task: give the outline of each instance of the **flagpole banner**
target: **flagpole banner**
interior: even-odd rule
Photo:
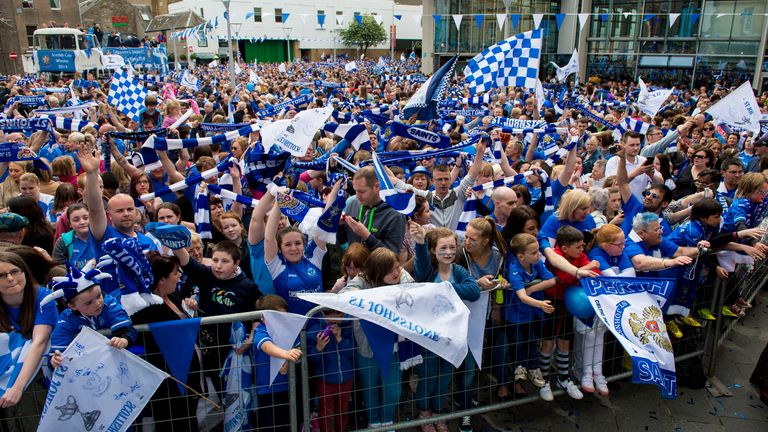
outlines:
[[[331,115],[333,111],[333,106],[329,106],[322,108],[316,108],[300,112],[290,120],[280,120],[272,123],[264,127],[261,132],[265,148],[270,148],[274,143],[294,156],[304,156],[309,147],[316,132],[322,129],[326,121]]]
[[[639,78],[639,82],[640,92],[638,96],[637,103],[641,111],[653,117],[657,114],[661,107],[672,93],[673,89],[662,89],[653,91],[649,91],[642,78]]]
[[[750,81],[747,81],[705,111],[720,122],[744,130],[759,132],[760,128],[761,113],[753,92]]]
[[[299,293],[298,297],[325,307],[341,311],[358,318],[378,325],[416,343],[446,360],[458,368],[465,358],[468,351],[469,310],[448,281],[439,283],[416,283],[385,286],[363,290],[342,292],[337,294],[327,293]]]
[[[632,358],[633,383],[654,384],[660,388],[662,397],[666,399],[675,399],[677,395],[675,365],[673,350],[663,318],[661,309],[666,302],[674,287],[675,279],[626,278],[618,277],[595,277],[581,280],[581,286],[584,290],[597,315],[615,336]]]
[[[114,348],[108,345],[108,339],[89,327],[83,327],[79,334],[64,352],[62,364],[54,371],[38,429],[39,432],[65,432],[100,431],[119,432],[128,430],[162,382],[168,375],[126,350]]]

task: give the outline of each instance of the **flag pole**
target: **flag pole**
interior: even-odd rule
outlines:
[[[170,378],[190,391],[201,398],[210,403],[217,409],[221,409],[221,407],[210,399],[193,389],[188,386],[184,383],[174,377],[170,375],[169,374],[169,378]]]

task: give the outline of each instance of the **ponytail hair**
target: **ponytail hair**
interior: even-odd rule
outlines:
[[[469,222],[468,226],[479,232],[481,236],[489,241],[489,245],[495,245],[502,255],[502,256],[506,256],[507,248],[504,240],[496,225],[495,221],[490,216],[486,216],[473,219]]]

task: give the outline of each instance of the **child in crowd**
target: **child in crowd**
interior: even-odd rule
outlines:
[[[320,400],[318,410],[321,432],[343,431],[347,429],[348,421],[348,407],[353,385],[353,373],[354,343],[351,322],[341,320],[346,316],[343,312],[332,310],[325,310],[324,315],[327,327],[322,331],[310,336],[307,344],[310,351],[309,360],[316,371],[314,375],[319,377],[316,386],[317,396]]]
[[[545,297],[551,300],[554,308],[554,317],[545,320],[543,328],[543,338],[540,356],[540,363],[546,385],[540,389],[540,397],[546,401],[552,401],[553,397],[549,381],[549,373],[553,351],[557,346],[556,365],[558,373],[557,384],[559,388],[566,390],[569,396],[575,399],[582,399],[583,395],[570,377],[570,347],[573,334],[573,316],[568,311],[565,305],[564,296],[566,288],[578,285],[578,276],[574,274],[569,274],[555,268],[553,272],[557,281],[554,287],[545,290]],[[556,242],[555,253],[562,256],[571,264],[581,270],[599,270],[599,262],[590,260],[584,252],[584,234],[576,228],[569,226],[563,226],[556,232]]]
[[[505,296],[504,314],[508,345],[515,347],[514,363],[517,365],[514,370],[515,382],[528,379],[538,388],[544,388],[545,383],[537,358],[537,337],[541,332],[541,310],[548,314],[552,313],[554,309],[550,300],[544,300],[543,291],[556,286],[554,277],[540,258],[538,241],[533,235],[521,233],[514,236],[510,242],[510,255],[506,278],[509,282],[509,286],[515,291],[515,296]],[[502,382],[501,386],[507,386],[506,380]]]
[[[274,344],[267,330],[265,322],[261,322],[252,332],[254,363],[256,372],[257,400],[256,418],[251,420],[251,424],[255,424],[257,430],[262,431],[274,432],[291,431],[288,420],[290,415],[289,408],[288,361],[298,362],[302,355],[301,351],[296,348],[285,350]],[[288,304],[282,297],[275,295],[265,295],[256,301],[256,310],[270,310],[284,312],[288,311]],[[286,360],[274,381],[270,384],[270,357],[273,357]]]
[[[95,261],[91,261],[81,270],[71,267],[66,278],[56,278],[48,287],[54,292],[41,301],[41,306],[60,298],[64,298],[68,307],[60,316],[51,336],[51,365],[55,370],[62,362],[62,353],[75,338],[83,327],[87,326],[95,330],[110,329],[113,336],[109,342],[112,347],[124,349],[137,340],[137,334],[128,315],[117,300],[108,294],[103,294],[99,285],[99,281],[112,276],[95,268]]]

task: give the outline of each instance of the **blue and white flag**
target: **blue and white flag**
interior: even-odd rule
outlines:
[[[31,345],[31,340],[23,337],[20,333],[15,332],[3,333],[0,333],[0,398],[4,395],[7,390],[13,386],[21,370],[28,351]]]
[[[390,126],[393,135],[415,140],[423,145],[428,145],[437,148],[445,148],[451,146],[450,137],[446,135],[441,135],[423,128],[412,126],[398,122],[393,122]]]
[[[568,63],[563,68],[559,67],[553,62],[550,63],[555,66],[556,70],[556,77],[558,82],[562,83],[566,80],[568,76],[574,73],[578,74],[579,70],[578,53],[575,49]]]
[[[539,29],[515,35],[485,49],[470,60],[464,71],[465,78],[469,85],[470,94],[476,94],[501,86],[523,87],[531,89],[535,87],[538,74],[542,42],[542,30]]]
[[[720,123],[725,123],[733,127],[754,132],[759,134],[760,128],[761,112],[754,95],[754,92],[749,81],[745,81],[742,85],[706,110],[714,119]]]
[[[224,432],[235,432],[243,430],[249,419],[248,412],[256,407],[253,367],[251,356],[246,354],[239,354],[234,350],[241,348],[248,338],[244,325],[240,321],[236,321],[231,324],[230,343],[233,347],[225,360],[220,375],[225,384],[223,391],[225,401]]]
[[[639,78],[639,84],[640,90],[637,101],[638,106],[641,111],[653,117],[657,114],[664,103],[672,93],[673,89],[662,89],[651,91],[648,89],[642,78]]]
[[[200,87],[199,81],[189,70],[185,70],[182,74],[179,80],[179,85],[184,86],[195,91],[199,91]]]
[[[344,67],[345,71],[349,72],[357,70],[357,66],[355,61],[350,61],[352,62],[346,63]]]
[[[424,83],[422,84],[414,94],[406,103],[402,111],[402,118],[409,119],[415,115],[418,120],[431,120],[438,117],[437,111],[440,100],[453,74],[453,70],[459,57],[455,56],[450,59],[433,75]]]
[[[324,125],[323,130],[342,137],[350,143],[355,150],[363,149],[367,150],[371,150],[371,143],[367,128],[362,124],[344,124],[328,123]]]
[[[632,358],[633,383],[655,384],[659,387],[663,398],[673,399],[677,396],[675,366],[673,349],[662,314],[662,308],[673,291],[675,281],[671,279],[625,278],[614,277],[595,277],[581,280],[581,285],[598,317],[615,336]]]
[[[345,313],[380,326],[414,342],[444,359],[458,368],[464,360],[468,351],[469,310],[448,281],[439,283],[418,283],[383,286],[364,290],[334,293],[299,293],[298,298]],[[376,344],[376,340],[369,339],[369,343]]]
[[[130,72],[123,70],[119,70],[113,76],[107,101],[121,112],[136,122],[140,121],[139,114],[144,107],[144,103],[147,93],[143,86],[133,76]]]
[[[108,345],[108,339],[86,325],[62,354],[62,364],[54,371],[37,431],[108,431],[123,432],[129,429],[157,389],[169,375],[153,366],[125,349],[116,349]]]
[[[400,213],[409,216],[414,212],[416,203],[415,200],[415,194],[397,190],[392,184],[376,152],[372,152],[372,161],[380,186],[380,198],[386,202],[391,207]]]

